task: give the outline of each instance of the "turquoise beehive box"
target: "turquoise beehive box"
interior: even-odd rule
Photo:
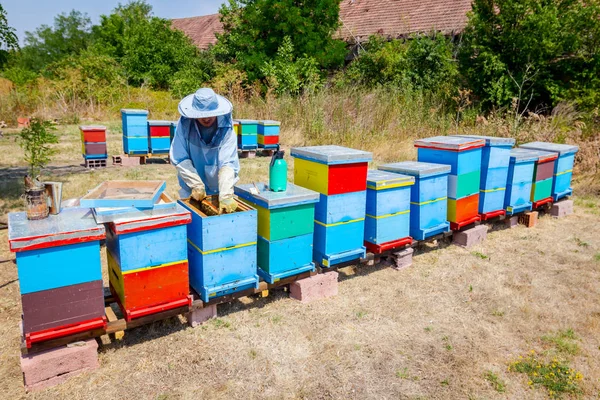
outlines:
[[[415,177],[415,183],[411,188],[410,229],[410,235],[413,239],[422,240],[435,235],[449,231],[449,224],[447,220],[448,178],[451,169],[449,165],[430,163],[408,161],[382,165],[378,168],[381,170]]]
[[[416,179],[412,176],[376,170],[369,170],[367,177],[367,186],[365,232],[364,241],[367,249],[376,254],[413,243],[410,234],[410,202],[411,188]]]
[[[571,182],[575,155],[578,151],[578,146],[573,145],[559,144],[543,142],[531,142],[520,146],[521,148],[545,151],[559,153],[558,159],[555,164],[553,184],[552,187],[552,196],[554,201],[556,201],[572,194]]]
[[[480,185],[479,213],[483,221],[500,215],[504,215],[504,201],[508,176],[508,172],[510,161],[510,152],[515,143],[515,139],[488,136],[468,135],[461,135],[461,137],[479,139],[485,140],[485,145],[482,149],[481,174]]]
[[[238,149],[243,150],[256,150],[258,147],[258,120],[242,119],[236,121],[239,122],[239,134],[237,135],[238,145]]]
[[[504,206],[507,214],[510,215],[525,211],[532,210],[531,193],[532,183],[535,166],[538,156],[535,151],[517,148],[510,151],[510,160],[505,197]]]
[[[314,213],[314,206],[319,200],[319,194],[308,189],[288,183],[286,192],[272,192],[265,183],[236,185],[235,194],[258,211],[257,259],[258,267],[258,273],[266,282],[273,283],[283,278],[314,270],[315,266],[312,262],[313,251]]]
[[[207,302],[214,298],[252,288],[258,288],[257,261],[257,211],[242,203],[238,203],[238,211],[230,214],[207,216],[195,207],[190,205],[188,200],[178,200],[180,204],[192,213],[192,221],[187,227],[189,274],[190,285],[200,296],[203,301]]]

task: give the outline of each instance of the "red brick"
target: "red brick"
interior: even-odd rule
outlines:
[[[303,303],[307,303],[325,298],[334,296],[338,294],[338,272],[334,271],[318,274],[311,277],[293,282],[290,286],[290,297],[300,301]]]

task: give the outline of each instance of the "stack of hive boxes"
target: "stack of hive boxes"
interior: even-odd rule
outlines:
[[[559,154],[558,159],[555,164],[554,173],[554,178],[552,188],[552,196],[554,201],[557,201],[562,198],[572,194],[571,181],[575,155],[578,151],[578,146],[540,142],[532,142],[520,146],[523,148],[545,151],[554,152]]]
[[[239,124],[237,140],[238,138],[238,150],[256,150],[258,146],[257,135],[258,137],[258,121],[256,120],[241,119],[236,121]]]
[[[105,167],[107,158],[106,126],[94,125],[92,126],[80,126],[82,145],[82,152],[86,167]]]
[[[418,149],[418,161],[450,165],[451,171],[448,180],[448,219],[452,230],[456,230],[479,220],[479,194],[482,148],[485,144],[484,140],[471,138],[438,136],[431,138],[416,140],[415,145]]]
[[[263,120],[258,122],[258,147],[264,149],[274,149],[278,148],[279,142],[280,126],[280,122],[276,121],[268,120]]]
[[[123,132],[123,143],[124,153],[130,155],[144,155],[148,154],[149,147],[148,130],[148,120],[147,122],[148,111],[144,110],[128,109],[122,109],[121,111]]]
[[[166,121],[150,120],[148,123],[149,140],[148,144],[149,148],[149,153],[154,154],[168,154],[170,149],[171,139],[171,133],[172,121]]]
[[[365,253],[364,240],[364,227],[366,211],[366,187],[368,164],[372,159],[371,153],[338,146],[316,146],[310,147],[293,148],[290,153],[294,158],[294,184],[320,193],[320,199],[315,208],[315,216],[313,260],[322,266],[327,267],[364,257]]]
[[[50,215],[47,219],[33,221],[27,220],[25,212],[9,213],[8,222],[8,237],[11,251],[16,252],[16,258],[23,312],[23,331],[28,348],[34,343],[85,331],[106,327],[100,255],[100,241],[106,237],[104,227],[97,225],[89,209],[85,208],[68,208],[56,215]]]
[[[553,178],[555,166],[558,157],[558,153],[525,149],[530,151],[536,155],[537,159],[535,163],[534,168],[531,192],[532,209],[536,209],[544,204],[552,202],[552,194]]]
[[[288,183],[286,191],[282,192],[272,192],[265,183],[237,185],[234,192],[249,205],[257,210],[258,214],[258,273],[266,282],[273,283],[283,278],[315,270],[312,262],[315,203],[319,201],[319,193]]]
[[[485,145],[482,150],[481,176],[480,185],[479,212],[481,219],[485,220],[505,214],[504,205],[504,201],[510,161],[510,152],[515,143],[515,139],[485,136],[466,135],[462,137],[474,139],[481,139],[485,141]]]
[[[449,165],[419,162],[408,161],[383,165],[378,168],[385,171],[412,176],[415,178],[415,184],[411,186],[410,229],[410,236],[417,240],[424,240],[432,236],[449,231],[449,224],[447,220],[448,178],[451,169]]]
[[[238,210],[234,213],[209,216],[197,208],[187,199],[178,202],[192,213],[192,222],[188,226],[188,251],[190,284],[205,303],[217,297],[252,288],[258,288],[257,261],[257,211],[238,201]]]
[[[535,152],[527,149],[516,148],[511,150],[510,155],[510,161],[506,189],[504,207],[507,214],[511,215],[532,209],[532,204],[530,200],[531,196],[532,180],[534,174],[535,164],[538,157]]]
[[[367,176],[367,198],[364,242],[367,250],[377,254],[413,243],[410,234],[410,207],[411,187],[415,182],[415,178],[411,176],[382,171],[370,170]]]

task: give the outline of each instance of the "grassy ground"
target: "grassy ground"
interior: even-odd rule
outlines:
[[[8,250],[7,230],[0,230],[0,374],[0,391],[4,398],[140,398],[163,399],[192,398],[511,398],[546,398],[550,393],[541,386],[530,384],[527,375],[507,370],[511,364],[534,351],[543,359],[560,359],[582,374],[579,397],[594,398],[600,395],[600,285],[600,200],[596,197],[576,197],[575,214],[559,221],[544,215],[535,228],[494,229],[484,244],[468,250],[444,244],[419,250],[412,267],[399,273],[383,265],[342,270],[338,296],[306,306],[288,299],[284,292],[276,292],[266,299],[248,298],[219,307],[219,318],[193,330],[180,317],[128,331],[123,341],[100,348],[101,368],[31,397],[24,394],[19,363],[19,337],[18,324],[21,312],[16,267]],[[106,179],[165,179],[168,193],[175,197],[177,190],[174,167],[161,163],[129,168],[111,167],[90,172],[78,166],[81,161],[79,137],[75,126],[61,127],[60,152],[44,177],[65,182],[64,198],[79,196]],[[22,208],[20,175],[24,167],[11,130],[0,139],[0,219],[8,212]],[[268,159],[242,160],[242,183],[267,179]],[[119,124],[109,123],[109,154],[120,152]],[[413,158],[409,139],[397,141],[398,159]]]

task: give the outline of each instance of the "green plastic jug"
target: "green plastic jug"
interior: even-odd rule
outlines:
[[[269,189],[274,192],[282,192],[286,191],[287,187],[287,163],[284,158],[284,151],[280,151],[278,147],[278,150],[273,154],[270,165],[269,176]]]

